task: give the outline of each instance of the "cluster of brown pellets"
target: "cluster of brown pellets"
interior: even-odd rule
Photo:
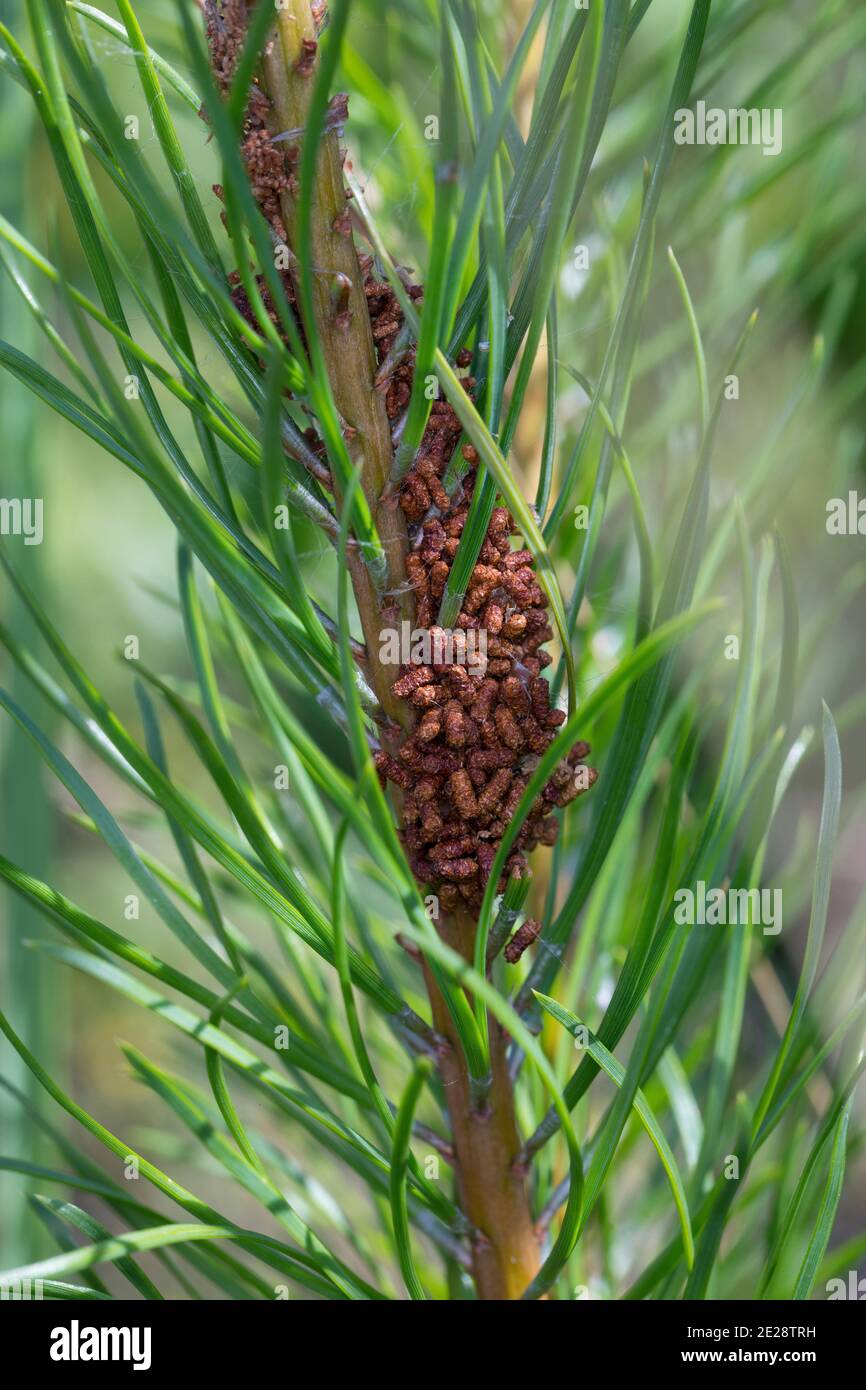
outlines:
[[[211,68],[218,88],[224,97],[228,95],[247,31],[248,17],[248,6],[246,0],[204,0],[204,11],[207,41]]]
[[[525,951],[537,939],[541,932],[541,923],[535,919],[527,918],[514,934],[506,946],[504,951],[505,959],[511,964],[517,963]]]
[[[255,79],[248,91],[243,123],[241,151],[253,194],[277,237],[285,243],[286,234],[281,214],[280,197],[283,192],[296,186],[297,144],[287,150],[272,140],[267,124],[270,102]],[[212,69],[218,90],[224,99],[228,97],[247,30],[249,10],[247,0],[205,0],[206,35]],[[214,192],[222,201],[223,191],[221,185],[214,185]]]
[[[299,139],[276,140],[267,126],[271,102],[255,77],[248,91],[243,123],[241,152],[254,196],[278,239],[285,244],[287,239],[281,213],[280,198],[285,191],[298,194]],[[249,0],[205,0],[204,7],[208,48],[216,84],[223,98],[228,97],[246,34],[250,10]],[[316,39],[302,41],[302,51],[295,65],[298,76],[309,77],[313,73],[318,49]],[[330,104],[326,125],[340,127],[347,117],[347,98],[340,93]],[[312,7],[318,29],[324,24],[326,6],[322,3]],[[222,199],[223,189],[216,184],[213,191]]]
[[[271,132],[271,102],[255,74],[248,91],[243,121],[241,152],[254,198],[270,226],[276,243],[289,250],[287,232],[282,218],[281,197],[286,190],[295,197],[299,191],[300,132]],[[220,95],[227,100],[247,31],[251,0],[203,0],[210,63]],[[333,488],[325,447],[314,427],[305,430],[312,452],[304,462],[324,488]],[[257,272],[253,277],[262,306],[287,346],[291,346],[285,332],[282,307],[275,303],[267,277]],[[232,300],[243,318],[258,332],[261,325],[238,270],[228,275]],[[339,92],[330,99],[324,127],[341,131],[348,118],[348,96]],[[312,78],[319,44],[314,40],[305,40],[294,69],[300,77]],[[287,304],[295,311],[296,293],[289,267],[275,263],[275,272],[280,279]],[[334,222],[334,231],[351,237],[350,190],[346,190],[347,207]],[[323,1],[310,5],[318,33],[324,28],[327,18],[327,7]],[[306,345],[306,334],[300,313],[294,314],[300,341]],[[212,189],[221,202],[224,198],[224,188],[216,183]],[[318,465],[309,462],[314,453],[319,459]],[[207,121],[207,113],[203,108],[200,114]]]
[[[516,523],[504,507],[495,508],[452,633],[437,626],[438,613],[476,486],[478,458],[472,446],[463,442],[460,421],[449,403],[436,399],[417,455],[395,498],[406,517],[410,544],[405,567],[416,601],[416,629],[429,635],[430,660],[405,664],[391,690],[413,711],[413,729],[395,754],[376,752],[380,777],[402,789],[402,835],[417,880],[435,891],[442,909],[478,911],[498,847],[533,772],[566,716],[551,704],[549,684],[542,673],[552,660],[543,647],[554,636],[547,615],[548,601],[536,578],[531,553],[515,542]],[[396,443],[412,392],[416,349],[404,341],[402,311],[390,286],[377,278],[372,257],[360,258],[378,363],[377,388],[382,392]],[[274,140],[268,129],[269,100],[256,83],[251,87],[244,121],[242,150],[254,195],[278,238],[286,239],[280,212],[280,194],[295,191],[299,144]],[[528,874],[527,854],[539,844],[553,846],[559,829],[555,813],[592,785],[597,773],[585,763],[590,745],[579,741],[559,763],[525,819],[497,887]],[[217,83],[224,96],[229,91],[247,26],[248,0],[205,0],[208,43]],[[539,923],[529,918],[506,945],[505,958],[515,962],[539,934]],[[236,274],[231,277],[235,302],[254,324],[254,313]],[[317,44],[309,41],[296,66],[300,76],[313,72]],[[333,99],[328,122],[340,126],[348,114],[345,95]],[[327,483],[324,448],[313,430],[307,435],[322,464],[322,478]],[[411,300],[420,301],[424,290],[403,277]],[[276,324],[278,316],[260,277],[262,297]],[[290,274],[282,272],[289,304],[295,303]],[[458,369],[468,368],[472,354],[465,350],[456,357]],[[464,375],[463,385],[471,396],[476,381]],[[348,214],[339,230],[352,234]],[[459,451],[460,467],[452,473],[452,461]]]
[[[554,636],[547,616],[548,599],[536,579],[531,552],[512,543],[517,526],[505,507],[495,508],[452,634],[437,625],[437,616],[475,489],[478,459],[470,444],[461,447],[462,473],[449,496],[444,480],[463,433],[459,419],[448,402],[435,400],[419,453],[400,488],[399,502],[407,518],[410,546],[405,569],[415,592],[417,629],[428,629],[430,662],[404,664],[391,692],[411,705],[417,722],[395,756],[382,751],[375,756],[380,775],[402,789],[403,838],[417,879],[434,890],[444,911],[453,911],[461,903],[477,913],[501,839],[533,772],[566,716],[551,705],[549,684],[542,673],[552,660],[543,646]],[[517,837],[498,888],[528,873],[526,855],[539,844],[553,845],[558,833],[555,813],[592,785],[597,773],[584,764],[590,747],[581,741],[563,759],[536,800]],[[397,432],[411,393],[415,348],[398,353],[403,315],[390,287],[373,279],[368,268],[367,296],[380,362],[396,359],[383,382],[387,412]],[[516,960],[537,934],[537,924],[529,920],[508,945],[508,958]],[[467,368],[472,354],[463,351],[456,359],[458,368]],[[471,393],[475,380],[464,376],[464,387]]]

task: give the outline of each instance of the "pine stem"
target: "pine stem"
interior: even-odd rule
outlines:
[[[353,238],[345,229],[346,196],[338,132],[328,129],[321,137],[311,215],[315,330],[319,337],[337,410],[353,431],[347,442],[353,461],[362,463],[362,486],[388,559],[390,589],[395,591],[405,585],[406,527],[396,500],[382,501],[392,467],[392,435],[381,395],[375,390],[376,357],[361,270]],[[492,1084],[481,1111],[471,1092],[464,1054],[449,1012],[425,964],[425,973],[435,1025],[453,1045],[440,1064],[452,1126],[458,1189],[465,1216],[485,1235],[473,1249],[473,1269],[479,1297],[485,1301],[517,1299],[536,1273],[541,1260],[524,1181],[514,1172],[513,1161],[520,1147],[515,1119],[512,1088],[505,1061],[505,1037],[491,1019]],[[278,13],[274,37],[262,60],[262,81],[273,106],[273,133],[304,130],[317,66],[310,58],[317,31],[309,0],[290,0]],[[399,671],[381,661],[381,632],[414,610],[411,593],[384,604],[358,555],[350,560],[352,582],[366,641],[370,679],[385,712],[405,728],[411,717],[410,707],[389,692]],[[471,961],[476,924],[468,913],[440,919],[440,935]],[[291,191],[281,196],[281,211],[291,246],[296,245],[297,209]],[[337,275],[346,289],[339,319],[335,313],[332,290]]]
[[[472,1253],[473,1273],[479,1298],[485,1301],[518,1300],[540,1267],[540,1246],[532,1219],[525,1182],[513,1165],[520,1146],[514,1110],[513,1090],[506,1062],[506,1036],[495,1019],[489,1018],[492,1071],[492,1084],[482,1112],[474,1104],[465,1062],[450,1014],[428,970],[424,969],[436,1029],[450,1039],[452,1048],[439,1065],[451,1121],[460,1206],[470,1223],[485,1234],[486,1240],[475,1241]],[[471,961],[477,923],[468,913],[457,913],[440,921],[438,930],[445,941]]]
[[[389,693],[399,669],[380,660],[382,631],[411,614],[411,595],[401,591],[405,586],[406,527],[399,507],[380,500],[391,468],[392,448],[390,426],[381,395],[374,388],[376,358],[361,268],[351,231],[346,229],[347,202],[338,132],[330,128],[321,135],[311,213],[311,235],[315,324],[311,327],[321,345],[337,410],[349,429],[346,442],[352,461],[361,466],[361,484],[387,557],[391,599],[382,600],[359,554],[350,555],[349,566],[368,654],[371,681],[384,712],[400,724],[407,722],[406,706]],[[309,0],[289,0],[285,8],[277,10],[276,27],[262,57],[262,83],[272,103],[272,134],[305,128],[318,62],[306,59],[306,46],[316,43],[316,26]],[[281,211],[291,247],[297,245],[297,205],[291,190],[281,194]],[[341,286],[339,305],[335,304],[334,286]]]

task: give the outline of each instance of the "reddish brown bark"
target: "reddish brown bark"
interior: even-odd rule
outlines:
[[[506,1064],[506,1038],[495,1020],[489,1019],[493,1083],[482,1114],[474,1108],[466,1065],[450,1015],[428,969],[424,968],[435,1027],[451,1041],[451,1051],[441,1060],[440,1069],[451,1122],[457,1184],[461,1208],[468,1219],[483,1235],[473,1243],[473,1271],[479,1298],[486,1301],[518,1299],[539,1269],[540,1252],[524,1180],[514,1173],[513,1160],[520,1146],[514,1111],[513,1092]],[[466,913],[439,922],[440,936],[454,949],[471,960],[476,924]]]

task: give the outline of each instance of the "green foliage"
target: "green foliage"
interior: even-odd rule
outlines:
[[[457,1200],[437,1048],[415,947],[442,988],[478,1094],[490,1083],[490,1015],[507,1031],[532,1209],[545,1233],[542,1267],[523,1297],[676,1298],[808,1298],[865,1248],[851,1178],[864,1133],[856,1090],[862,1068],[865,899],[850,912],[831,892],[833,868],[862,828],[863,784],[842,796],[842,738],[858,739],[864,716],[862,653],[843,633],[864,573],[855,540],[827,537],[824,503],[862,480],[864,194],[857,163],[866,16],[838,0],[800,6],[794,27],[781,0],[609,3],[576,13],[569,0],[494,5],[478,0],[358,0],[334,5],[309,121],[319,129],[335,82],[350,88],[354,205],[378,269],[400,296],[419,365],[394,463],[394,483],[410,465],[430,412],[424,382],[434,375],[481,460],[480,479],[439,618],[454,617],[498,498],[511,510],[552,604],[565,723],[531,775],[490,874],[471,965],[438,937],[371,763],[377,703],[359,657],[346,556],[356,546],[379,583],[385,553],[350,462],[320,349],[298,332],[237,147],[244,75],[226,106],[217,103],[194,5],[117,6],[119,20],[77,0],[27,0],[30,34],[0,25],[0,80],[28,94],[51,165],[51,256],[34,244],[43,235],[0,217],[2,263],[45,345],[0,342],[0,360],[22,400],[26,390],[151,492],[177,536],[177,601],[169,613],[189,656],[180,671],[133,663],[140,734],[86,671],[2,540],[13,617],[0,631],[15,687],[0,703],[60,786],[77,843],[98,843],[143,905],[129,936],[2,854],[0,878],[52,928],[32,944],[44,972],[66,972],[119,1000],[129,1071],[165,1120],[130,1143],[78,1103],[59,1063],[35,1055],[2,1008],[0,1030],[53,1107],[10,1087],[54,1157],[4,1153],[0,1169],[37,1185],[33,1209],[58,1252],[0,1275],[44,1279],[46,1297],[240,1298],[445,1299],[467,1288],[472,1232]],[[599,785],[563,812],[556,851],[537,854],[532,883],[494,889],[534,798],[578,737],[592,739]],[[673,113],[696,100],[784,109],[784,150],[675,146]],[[676,907],[699,888],[783,892],[783,931],[768,933],[754,913],[730,925],[688,925]],[[539,947],[514,967],[499,956],[510,925],[525,913],[543,921]],[[126,139],[124,89],[135,73],[154,138]],[[344,505],[340,508],[304,435],[308,412],[317,419]],[[299,166],[301,248],[308,247],[315,142]],[[225,237],[202,153],[209,135],[224,192]],[[412,260],[426,289],[420,313],[409,302],[399,269]],[[99,1164],[55,1118],[60,1109],[103,1148]],[[474,404],[453,365],[462,347],[473,352]],[[240,314],[226,277],[237,266],[254,319]],[[175,1039],[180,1071],[146,1051]],[[269,282],[277,323],[263,305],[253,270]],[[302,254],[302,301],[312,305],[312,270]],[[132,1163],[155,1203],[123,1179]],[[211,129],[192,119],[204,99]],[[447,483],[460,484],[459,447]]]

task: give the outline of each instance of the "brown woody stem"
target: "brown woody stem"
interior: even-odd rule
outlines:
[[[321,138],[311,216],[315,323],[337,408],[350,430],[347,444],[353,461],[361,463],[363,489],[388,559],[391,590],[405,587],[406,528],[402,513],[393,501],[382,500],[392,466],[392,436],[382,397],[375,389],[376,358],[362,275],[354,242],[345,225],[346,193],[337,131],[328,129]],[[435,1026],[452,1044],[439,1064],[451,1119],[457,1181],[462,1209],[472,1225],[485,1233],[473,1249],[473,1272],[481,1300],[517,1299],[539,1269],[540,1255],[524,1182],[512,1169],[519,1146],[512,1091],[505,1062],[505,1038],[493,1019],[490,1024],[493,1079],[483,1113],[475,1108],[463,1051],[448,1010],[425,963],[425,972]],[[262,82],[272,103],[273,133],[304,130],[316,72],[311,46],[318,36],[309,0],[291,0],[277,12],[276,28],[262,61]],[[411,593],[384,607],[358,554],[348,561],[364,634],[371,682],[385,712],[405,728],[411,707],[390,695],[398,671],[380,660],[382,629],[413,613]],[[439,934],[471,961],[476,923],[467,913],[440,919]],[[281,196],[281,212],[291,246],[297,246],[295,201],[289,190]],[[338,275],[347,292],[337,315],[331,289]]]
[[[361,484],[387,558],[390,590],[399,591],[405,587],[406,528],[400,508],[380,501],[390,471],[392,450],[390,426],[381,395],[374,388],[376,358],[361,269],[351,232],[346,229],[346,196],[338,131],[328,128],[321,136],[311,210],[311,238],[315,324],[307,327],[318,334],[336,407],[347,428],[346,442],[352,461],[361,466]],[[276,28],[262,58],[262,81],[272,104],[272,134],[305,129],[318,64],[306,56],[316,41],[316,27],[309,0],[290,0],[276,15]],[[369,658],[371,682],[385,713],[402,725],[406,720],[406,707],[389,693],[399,670],[379,660],[382,630],[409,615],[410,595],[397,593],[393,602],[384,605],[358,552],[349,555],[349,565]],[[296,200],[289,189],[281,195],[281,211],[291,247],[298,246]],[[342,286],[339,303],[335,305],[334,285]]]
[[[473,1273],[479,1298],[486,1301],[518,1300],[540,1267],[540,1245],[532,1220],[525,1181],[513,1163],[521,1145],[514,1112],[513,1091],[506,1060],[506,1036],[494,1018],[489,1018],[492,1083],[483,1111],[476,1109],[463,1052],[450,1014],[428,968],[424,968],[435,1028],[447,1037],[453,1046],[440,1062],[440,1071],[451,1121],[457,1183],[461,1208],[471,1225],[484,1233],[485,1239],[475,1241],[472,1253]],[[468,913],[456,913],[439,921],[439,933],[446,942],[471,961],[477,923]]]

